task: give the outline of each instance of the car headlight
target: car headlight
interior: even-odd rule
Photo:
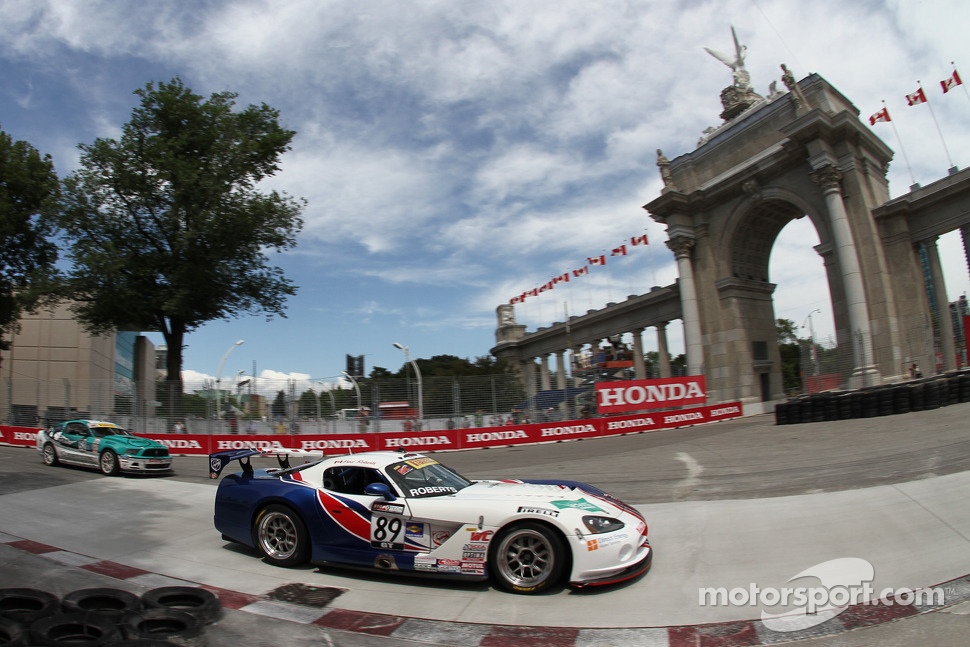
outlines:
[[[623,522],[613,518],[599,516],[587,515],[582,519],[585,526],[591,533],[596,534],[612,532],[625,528]]]

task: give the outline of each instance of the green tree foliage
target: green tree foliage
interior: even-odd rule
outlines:
[[[800,391],[801,386],[801,354],[797,334],[797,326],[794,321],[787,319],[776,319],[776,327],[781,363],[784,392],[788,393]]]
[[[58,182],[50,156],[43,156],[27,142],[13,140],[6,132],[0,131],[0,351],[9,349],[9,336],[16,330],[22,311],[31,311],[46,294],[55,275],[55,265],[58,255],[56,246],[50,239],[54,233],[53,221],[49,218],[57,208]]]
[[[271,266],[266,252],[294,248],[304,202],[273,191],[258,192],[257,183],[277,173],[279,157],[288,150],[295,132],[280,126],[277,111],[263,104],[234,112],[235,93],[213,93],[208,100],[194,93],[177,78],[168,83],[148,84],[134,93],[141,99],[118,139],[98,139],[91,145],[82,145],[79,169],[65,180],[61,225],[68,235],[72,263],[66,291],[75,302],[74,314],[90,333],[117,329],[161,331],[168,347],[167,378],[170,396],[181,393],[182,355],[185,335],[210,320],[231,318],[244,313],[285,316],[284,301],[297,290],[278,267]]]

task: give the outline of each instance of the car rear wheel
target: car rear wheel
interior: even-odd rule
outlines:
[[[489,559],[491,571],[499,586],[511,592],[526,594],[537,593],[559,582],[562,578],[567,560],[567,549],[559,535],[543,524],[531,522],[524,522],[510,527],[499,534],[493,544]]]
[[[266,507],[257,516],[254,531],[256,545],[268,563],[278,566],[290,567],[305,563],[310,557],[309,535],[301,518],[289,507],[274,504]]]
[[[43,446],[42,456],[45,464],[51,466],[55,466],[59,464],[59,460],[53,443],[49,442]]]
[[[112,450],[108,449],[101,453],[99,460],[100,471],[105,475],[110,476],[117,474],[119,470],[117,456]]]

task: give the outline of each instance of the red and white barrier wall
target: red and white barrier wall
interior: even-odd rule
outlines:
[[[168,446],[173,455],[206,455],[220,450],[255,447],[324,450],[327,454],[356,453],[365,451],[405,449],[423,452],[509,446],[611,436],[675,428],[740,417],[743,411],[740,401],[715,405],[667,411],[654,411],[633,415],[495,427],[470,428],[414,432],[339,434],[257,435],[138,434],[158,441]],[[21,446],[35,446],[37,428],[0,425],[0,445]]]

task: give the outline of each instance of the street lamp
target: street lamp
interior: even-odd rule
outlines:
[[[224,366],[229,356],[235,348],[243,344],[245,340],[240,339],[233,344],[225,353],[221,360],[217,371],[216,386],[217,403],[216,412],[216,417],[218,421],[221,417],[221,377]]]
[[[423,421],[423,395],[422,378],[420,370],[417,364],[410,356],[408,347],[396,342],[392,346],[402,351],[407,362],[410,363],[414,370],[417,379],[418,395],[418,422]]]
[[[819,369],[819,363],[815,346],[814,335],[814,331],[812,319],[812,315],[816,313],[822,313],[821,309],[815,309],[808,314],[806,318],[808,324],[810,340],[810,356],[813,362],[814,376],[818,377]],[[803,329],[805,326],[804,321],[803,323]]]
[[[358,416],[362,415],[361,404],[361,394],[359,386],[357,382],[354,377],[345,371],[344,370],[343,375],[351,381],[355,387],[357,399],[357,405],[358,403],[357,412]]]

